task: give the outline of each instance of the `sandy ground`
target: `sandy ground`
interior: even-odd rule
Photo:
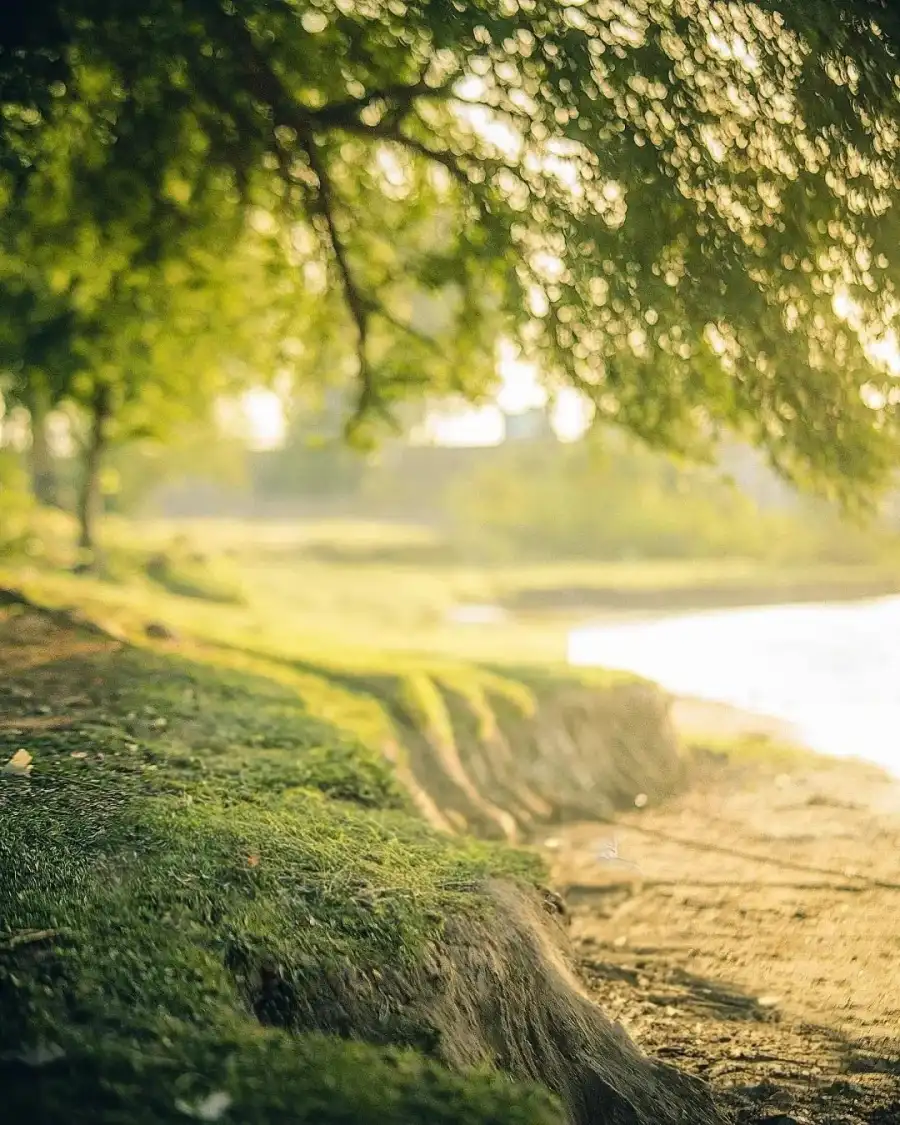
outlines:
[[[900,782],[863,763],[808,757],[786,763],[763,755],[736,765],[708,755],[699,766],[700,779],[691,791],[662,809],[635,811],[614,824],[577,824],[558,832],[549,849],[556,886],[567,891],[572,933],[590,990],[609,1014],[621,1020],[644,1049],[708,1079],[734,1111],[740,1125],[810,1123],[818,1125],[900,1125]],[[726,709],[687,701],[675,709],[682,727],[783,734],[778,722],[745,717]]]
[[[683,736],[708,736],[728,738],[747,735],[764,737],[794,745],[801,744],[801,736],[789,723],[777,718],[743,711],[727,704],[704,700],[682,697],[672,700],[671,715],[676,727]]]

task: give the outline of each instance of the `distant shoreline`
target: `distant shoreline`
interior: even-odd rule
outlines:
[[[731,738],[758,737],[806,749],[802,734],[786,720],[750,711],[722,702],[693,697],[672,696],[670,715],[678,733],[683,737]]]
[[[523,613],[590,613],[598,610],[615,616],[649,612],[664,615],[722,609],[743,609],[819,603],[850,603],[900,595],[900,575],[889,578],[826,581],[774,583],[770,585],[737,584],[639,588],[571,586],[522,588],[502,603],[508,611]]]
[[[717,739],[758,739],[791,746],[830,758],[861,757],[897,774],[896,752],[889,732],[896,727],[897,710],[893,687],[896,677],[892,644],[885,644],[885,637],[895,636],[900,597],[852,598],[813,603],[806,616],[797,603],[748,610],[694,611],[678,616],[664,614],[596,619],[570,631],[569,659],[577,665],[617,666],[659,682],[669,693],[672,721],[681,736]],[[632,631],[641,635],[640,655],[623,640],[624,650],[600,638]],[[836,651],[856,669],[864,668],[863,687],[835,661]],[[756,653],[745,669],[739,656],[744,646]],[[785,643],[793,656],[782,664],[779,655]],[[723,659],[732,669],[720,675]],[[819,661],[820,629],[824,655]],[[808,679],[807,663],[814,669]]]

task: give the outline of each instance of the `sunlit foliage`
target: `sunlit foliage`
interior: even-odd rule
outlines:
[[[265,243],[270,286],[294,295],[295,328],[276,328],[317,377],[358,379],[357,424],[369,423],[412,394],[461,392],[475,399],[491,385],[496,337],[506,333],[555,382],[575,383],[593,402],[599,415],[669,448],[696,449],[722,429],[736,430],[764,447],[784,473],[864,490],[885,478],[897,459],[900,388],[877,354],[896,316],[900,234],[895,208],[900,124],[895,24],[887,4],[657,0],[280,0],[140,0],[65,0],[49,9],[37,2],[10,21],[1,56],[4,286],[13,299],[37,302],[36,319],[76,316],[79,342],[90,324],[94,343],[79,346],[81,380],[130,369],[143,386],[174,363],[167,353],[146,370],[130,361],[148,322],[177,350],[181,339],[215,339],[214,351],[252,357],[241,334],[217,332],[220,299],[241,306],[263,285],[259,278],[220,276],[236,245],[252,256]],[[188,312],[182,332],[165,329],[196,279],[208,331]],[[183,368],[161,395],[177,397]]]

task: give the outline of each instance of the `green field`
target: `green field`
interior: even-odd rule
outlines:
[[[189,523],[108,521],[104,578],[74,577],[63,570],[75,560],[73,529],[63,516],[45,522],[43,540],[27,560],[6,564],[6,578],[22,583],[37,582],[44,594],[65,605],[94,601],[126,622],[159,618],[179,629],[275,653],[354,649],[372,659],[379,653],[417,653],[514,664],[555,665],[564,661],[567,630],[580,621],[606,615],[654,613],[793,600],[822,600],[886,594],[900,590],[900,566],[775,566],[739,559],[475,566],[462,563],[435,533],[416,526],[336,521],[323,523],[206,520]],[[454,607],[485,604],[507,607],[505,619],[487,624],[460,623],[452,618]]]

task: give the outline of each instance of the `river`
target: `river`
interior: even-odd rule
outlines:
[[[900,597],[863,602],[778,606],[685,614],[627,623],[586,624],[569,633],[568,656],[570,664],[626,669],[654,680],[674,694],[713,700],[789,722],[805,744],[823,753],[864,758],[879,763],[900,776]]]

